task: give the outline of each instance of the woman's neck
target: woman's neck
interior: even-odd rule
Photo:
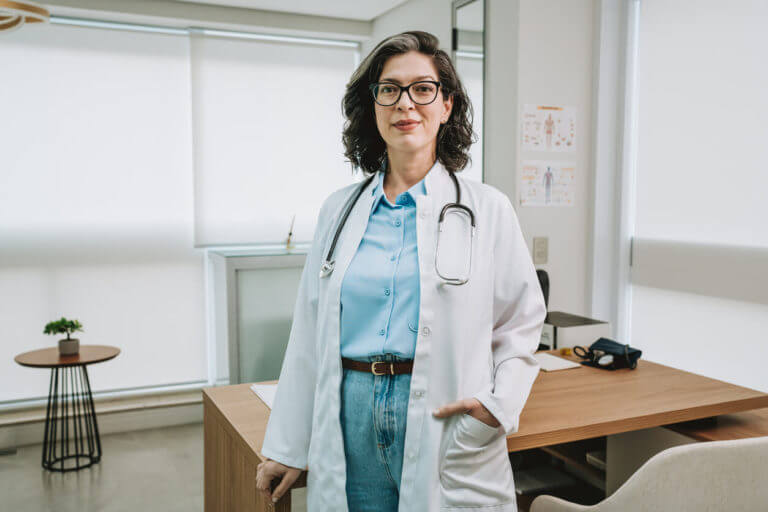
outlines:
[[[393,203],[399,194],[409,189],[424,178],[434,164],[436,159],[434,151],[423,151],[415,154],[411,153],[407,154],[399,153],[388,150],[387,157],[388,167],[388,171],[385,175],[384,184],[384,192],[389,200]]]

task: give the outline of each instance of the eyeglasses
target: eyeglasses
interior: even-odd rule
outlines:
[[[436,98],[438,90],[441,84],[437,81],[418,81],[405,86],[401,86],[397,84],[388,82],[378,82],[370,84],[369,88],[373,95],[374,101],[382,106],[391,106],[397,103],[401,96],[403,91],[406,91],[413,103],[420,105],[426,105],[432,103]]]

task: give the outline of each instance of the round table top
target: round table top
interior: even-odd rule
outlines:
[[[44,349],[35,350],[17,355],[14,359],[20,365],[29,367],[46,368],[85,365],[106,361],[114,358],[120,353],[120,349],[112,346],[98,345],[80,345],[78,354],[64,356],[60,356],[58,346]]]

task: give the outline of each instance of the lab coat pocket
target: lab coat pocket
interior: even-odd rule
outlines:
[[[441,509],[448,510],[459,508],[466,510],[483,510],[494,508],[494,510],[506,510],[505,504],[516,501],[511,471],[511,466],[507,454],[504,436],[500,427],[493,427],[467,414],[462,414],[456,423],[452,440],[447,447],[441,462],[440,477],[441,493]],[[511,504],[511,510],[515,510],[516,504]]]

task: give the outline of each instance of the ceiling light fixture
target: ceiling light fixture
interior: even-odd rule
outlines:
[[[31,23],[48,22],[50,14],[46,8],[36,3],[27,1],[0,0],[0,32],[9,32],[20,29],[25,23]]]

